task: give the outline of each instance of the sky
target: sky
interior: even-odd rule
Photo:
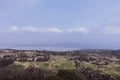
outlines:
[[[120,49],[120,0],[0,0],[0,48],[25,47],[32,47],[30,48],[37,47],[61,47],[68,48],[89,49]]]

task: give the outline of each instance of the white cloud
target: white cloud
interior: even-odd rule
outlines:
[[[9,29],[10,32],[47,32],[54,33],[58,33],[62,32],[60,29],[56,28],[42,28],[30,26],[18,26],[20,27],[16,26],[11,26]]]
[[[11,26],[9,30],[9,31],[13,32],[11,31],[22,31],[33,32],[37,32],[40,31],[36,28],[31,26],[25,27],[23,26],[19,27],[15,26]]]
[[[12,31],[18,31],[19,29],[19,28],[15,26],[11,26],[9,30]]]
[[[90,31],[86,28],[69,28],[65,29],[63,28],[61,29],[53,27],[49,28],[42,28],[44,27],[40,28],[42,27],[27,26],[11,26],[7,28],[0,29],[0,32],[27,32],[40,33],[89,33]]]
[[[106,27],[101,30],[103,31],[99,30],[97,32],[93,30],[91,31],[87,28],[83,27],[79,28],[68,28],[64,29],[66,28],[62,28],[60,29],[55,27],[47,28],[40,27],[28,26],[12,26],[8,28],[0,28],[0,32],[26,32],[41,33],[70,33],[85,34],[89,33],[100,34],[98,33],[103,34],[120,34],[120,27]]]
[[[61,33],[63,31],[57,28],[47,28],[49,29],[44,29],[48,32],[56,32]]]
[[[89,33],[89,30],[86,28],[74,28],[72,29],[67,29],[66,31],[69,33]]]
[[[104,32],[108,34],[120,34],[120,27],[109,27],[105,28],[105,31]]]
[[[76,28],[66,29],[52,28],[42,28],[30,26],[11,26],[9,30],[9,31],[14,32],[12,31],[21,32],[44,32],[57,33],[63,33],[61,32],[68,33],[87,33],[90,31],[86,28]]]

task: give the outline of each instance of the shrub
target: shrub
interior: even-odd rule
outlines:
[[[64,80],[59,77],[55,75],[51,75],[49,76],[48,76],[44,79],[47,80]]]
[[[80,76],[77,76],[76,70],[59,70],[57,74],[57,76],[58,76],[64,80],[83,80],[78,77]]]
[[[4,67],[9,65],[13,63],[15,61],[11,59],[1,59],[0,62],[0,67]]]

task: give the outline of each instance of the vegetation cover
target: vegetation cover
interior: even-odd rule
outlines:
[[[0,80],[120,80],[120,51],[118,50],[79,50],[59,52],[51,51],[30,50],[23,50],[1,49],[0,52]]]

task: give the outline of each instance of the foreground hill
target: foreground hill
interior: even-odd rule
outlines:
[[[120,80],[120,50],[112,50],[94,49],[77,50],[69,51],[55,51],[37,50],[23,50],[5,49],[1,49],[0,52],[0,80]]]

